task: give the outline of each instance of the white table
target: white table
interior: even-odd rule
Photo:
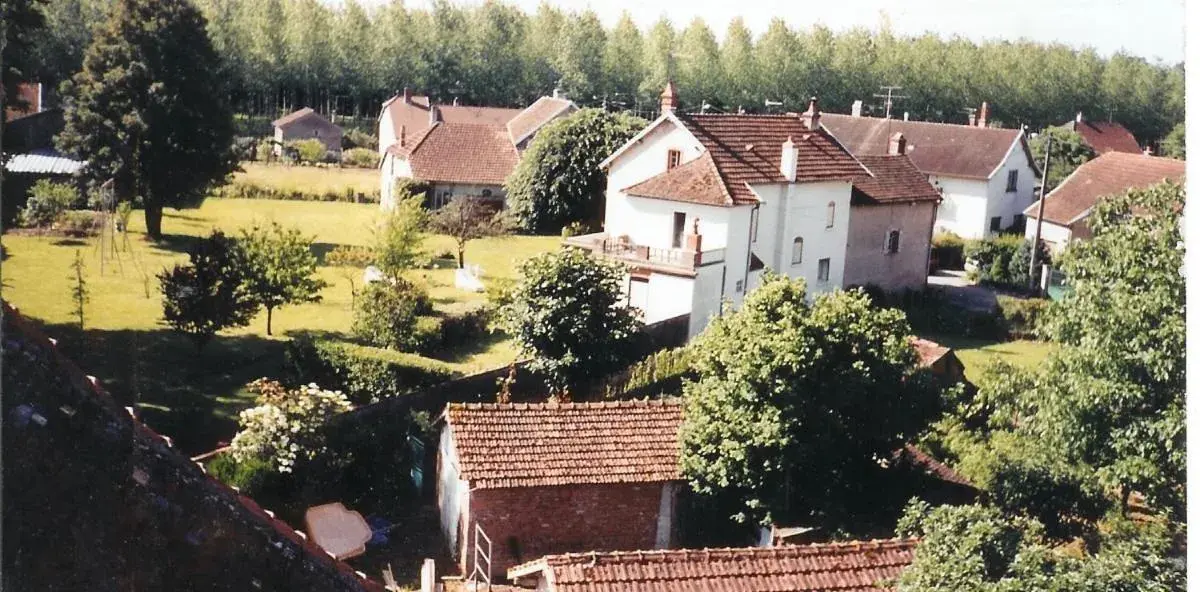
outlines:
[[[341,502],[311,507],[307,510],[305,516],[306,530],[314,542],[340,560],[357,556],[365,553],[365,545],[371,538],[372,532],[368,524],[360,513],[348,510]]]

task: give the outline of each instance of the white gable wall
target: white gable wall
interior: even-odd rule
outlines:
[[[989,180],[930,175],[930,180],[943,191],[943,202],[939,205],[935,230],[952,232],[964,238],[983,238],[993,234],[990,230],[991,217],[1000,216],[1002,230],[1012,226],[1015,217],[1034,201],[1034,186],[1040,181],[1035,170],[1030,166],[1020,141],[1013,144],[1004,160]],[[1006,192],[1009,170],[1018,171],[1016,192]]]
[[[608,183],[606,192],[605,231],[612,236],[623,234],[635,235],[632,229],[642,222],[637,218],[639,209],[626,201],[633,199],[666,203],[677,203],[641,198],[629,198],[620,191],[666,171],[668,151],[672,149],[681,150],[681,164],[699,157],[703,152],[703,148],[690,132],[667,119],[610,163],[608,169]],[[670,243],[668,226],[668,238],[666,244],[650,243],[643,244],[667,247]]]
[[[1014,143],[1003,163],[993,175],[988,184],[988,196],[987,225],[992,217],[999,216],[1001,220],[1001,230],[1006,229],[1013,225],[1015,217],[1022,214],[1024,209],[1035,201],[1034,187],[1041,180],[1036,178],[1036,173],[1029,165],[1028,160],[1020,143]],[[1017,171],[1016,192],[1006,192],[1009,171]]]
[[[382,155],[388,148],[399,139],[395,136],[393,120],[389,109],[383,109],[379,118],[378,129],[378,135],[379,145],[378,152]]]
[[[842,181],[831,182],[769,185],[754,186],[754,190],[764,201],[760,215],[758,237],[754,250],[769,268],[793,278],[804,277],[810,295],[842,288],[849,229],[851,183]],[[804,242],[801,262],[792,264],[792,243],[796,237],[802,237]],[[829,276],[827,281],[818,281],[819,261],[824,258],[830,259]],[[834,205],[834,224],[827,229],[827,207],[831,201]]]
[[[441,528],[449,549],[455,558],[460,558],[461,543],[458,539],[460,534],[459,527],[460,521],[466,523],[469,519],[469,484],[461,478],[460,465],[450,425],[445,425],[442,430],[439,442],[438,454],[437,497]]]

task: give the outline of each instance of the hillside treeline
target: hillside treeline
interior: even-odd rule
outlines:
[[[866,113],[882,115],[881,85],[900,86],[894,113],[907,112],[915,119],[965,123],[968,109],[989,101],[992,120],[1036,129],[1073,118],[1078,110],[1090,119],[1114,119],[1125,124],[1144,142],[1158,140],[1185,116],[1183,65],[1162,65],[1121,53],[1105,59],[1092,50],[1026,41],[973,42],[959,38],[897,36],[883,20],[877,33],[860,28],[838,33],[821,26],[794,29],[778,17],[757,37],[736,19],[720,37],[700,19],[682,24],[663,19],[643,31],[627,16],[607,29],[593,12],[569,13],[544,5],[531,14],[497,1],[467,8],[439,1],[429,10],[408,8],[400,0],[370,8],[352,0],[332,4],[314,0],[198,0],[234,90],[233,103],[242,114],[273,115],[302,105],[347,116],[375,116],[381,102],[405,85],[446,102],[519,106],[558,87],[578,103],[654,114],[658,93],[669,76],[679,84],[685,109],[727,111],[802,110],[809,96],[818,95],[828,110],[847,112],[855,99],[864,100]],[[92,24],[100,21],[111,0],[46,0],[47,28],[37,48],[40,78],[53,86],[79,69]]]

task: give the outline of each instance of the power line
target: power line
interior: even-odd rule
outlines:
[[[877,98],[885,98],[885,118],[890,119],[894,99],[904,99],[909,98],[908,96],[898,95],[894,95],[892,91],[902,90],[902,87],[898,86],[880,86],[880,90],[886,90],[888,94],[874,94],[873,96]]]

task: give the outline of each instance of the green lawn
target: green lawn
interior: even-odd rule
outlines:
[[[234,175],[234,180],[286,190],[300,190],[317,193],[331,191],[340,193],[349,187],[363,193],[380,190],[379,172],[375,169],[302,166],[298,165],[266,164],[251,162],[241,162],[244,172],[239,172]]]
[[[299,329],[345,333],[351,322],[351,291],[345,270],[322,266],[318,272],[331,284],[322,293],[322,302],[282,308],[274,314],[274,337],[265,336],[265,312],[248,327],[224,332],[199,355],[189,341],[160,323],[161,305],[155,274],[167,266],[186,261],[186,249],[192,238],[218,228],[231,233],[256,221],[274,220],[315,237],[318,254],[340,244],[367,245],[378,210],[376,205],[295,201],[208,199],[200,209],[165,212],[163,224],[164,241],[152,244],[144,239],[141,212],[134,212],[128,242],[102,259],[99,239],[78,240],[49,237],[4,235],[3,298],[27,316],[43,324],[85,371],[96,376],[125,404],[137,404],[149,425],[174,438],[186,452],[201,452],[233,434],[237,412],[251,402],[241,386],[253,378],[279,375],[285,336]],[[481,265],[484,280],[514,276],[516,263],[533,254],[557,248],[558,237],[509,237],[477,241],[468,245],[467,262]],[[448,361],[464,372],[496,367],[512,361],[517,354],[510,341],[492,338],[447,354]],[[412,278],[428,285],[438,307],[453,307],[458,303],[482,300],[484,295],[461,292],[453,287],[453,269],[415,270]],[[72,324],[70,266],[77,250],[84,257],[90,300],[85,310],[86,331],[82,337]],[[454,246],[449,237],[432,236],[426,248],[435,255]],[[354,271],[355,285],[361,287],[361,271]]]
[[[952,348],[965,367],[965,372],[968,379],[977,380],[988,365],[995,361],[1004,361],[1023,368],[1033,368],[1043,360],[1054,348],[1054,344],[1048,342],[1031,340],[1017,340],[1005,342],[936,334],[930,334],[923,337]]]

